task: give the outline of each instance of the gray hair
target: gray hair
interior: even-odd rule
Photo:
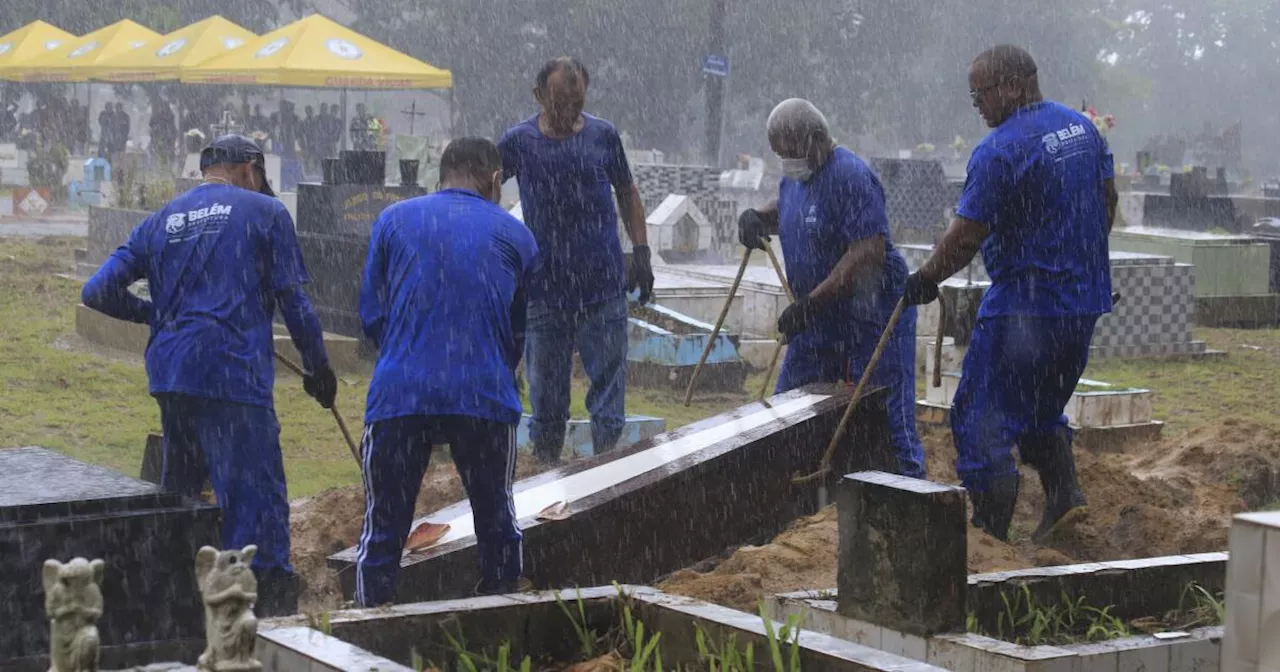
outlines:
[[[830,138],[829,126],[825,117],[811,102],[800,98],[792,98],[783,101],[776,106],[769,115],[767,123],[767,132],[770,137],[807,137],[815,133],[825,138]]]

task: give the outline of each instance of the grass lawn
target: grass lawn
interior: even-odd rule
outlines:
[[[81,289],[79,283],[53,276],[71,271],[74,248],[83,244],[77,239],[0,239],[0,382],[0,446],[40,445],[129,474],[138,473],[146,433],[159,431],[159,412],[148,394],[145,373],[138,358],[101,356],[74,348],[73,312]],[[1122,386],[1150,388],[1156,392],[1155,411],[1170,433],[1179,433],[1230,415],[1280,429],[1280,395],[1274,391],[1280,372],[1280,330],[1197,330],[1197,337],[1228,353],[1228,358],[1173,362],[1146,361],[1110,362],[1092,366],[1085,376]],[[308,496],[327,487],[359,483],[359,473],[331,417],[302,392],[300,379],[286,372],[278,375],[275,397],[291,497]],[[628,412],[666,418],[670,430],[737,406],[753,398],[760,388],[762,373],[749,377],[742,394],[700,394],[690,408],[683,407],[681,390],[632,389],[628,396]],[[368,380],[347,379],[339,391],[339,405],[354,435],[358,435]],[[585,385],[575,381],[572,410],[574,417],[586,417],[583,401]]]
[[[158,408],[147,392],[147,379],[139,357],[106,357],[74,348],[74,308],[79,301],[80,283],[54,276],[72,271],[73,250],[84,243],[76,239],[0,239],[0,387],[0,447],[38,445],[133,475],[139,472],[146,433],[160,431]],[[304,394],[299,377],[278,371],[275,398],[291,498],[307,496],[331,486],[358,484],[360,473],[330,415]],[[689,409],[682,406],[682,391],[634,390],[628,400],[628,412],[667,418],[668,427],[674,428],[742,404],[748,395],[702,395]],[[368,381],[346,378],[340,388],[338,404],[354,436],[358,439]],[[575,381],[572,411],[575,417],[587,417],[583,404],[585,385]],[[748,380],[747,389],[759,390],[761,374]]]

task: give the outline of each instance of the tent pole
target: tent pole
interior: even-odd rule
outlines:
[[[343,150],[348,149],[349,134],[348,133],[348,112],[347,108],[348,104],[347,95],[347,90],[345,87],[342,91],[341,101],[343,110],[342,117],[342,132],[341,130],[342,144],[341,146]]]
[[[449,89],[449,97],[448,101],[450,120],[450,139],[458,137],[457,128],[457,121],[455,103],[455,89],[451,86]]]

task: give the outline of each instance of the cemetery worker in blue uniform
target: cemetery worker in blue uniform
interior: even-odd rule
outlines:
[[[499,141],[505,178],[517,178],[523,215],[541,250],[541,268],[529,291],[529,329],[526,366],[532,415],[530,429],[535,458],[552,464],[560,459],[569,414],[572,355],[576,347],[591,384],[586,399],[595,453],[603,453],[615,447],[624,426],[627,340],[627,292],[638,289],[641,304],[649,300],[654,282],[642,202],[632,177],[619,134],[611,123],[583,112],[589,77],[586,68],[574,58],[557,58],[546,63],[537,76],[534,93],[542,112],[510,128]],[[633,245],[629,268],[625,265],[618,230],[619,214]],[[618,203],[615,212],[611,187]]]
[[[356,601],[367,607],[394,602],[399,564],[413,518],[414,506],[434,444],[447,444],[470,500],[482,575],[477,591],[485,594],[515,592],[522,573],[521,535],[514,509],[512,487],[516,457],[516,429],[522,409],[514,373],[525,348],[526,297],[539,252],[533,236],[524,225],[500,207],[503,164],[495,144],[482,138],[462,138],[449,143],[440,162],[441,191],[396,204],[384,210],[374,224],[361,290],[359,310],[364,332],[380,350],[369,390],[362,450],[366,506],[356,565]]]
[[[855,153],[834,143],[824,115],[807,100],[789,99],[775,106],[767,121],[768,140],[784,166],[777,200],[762,208],[744,211],[739,220],[739,242],[751,249],[763,249],[775,232],[781,239],[785,268],[796,301],[780,315],[776,326],[789,345],[775,390],[780,393],[811,383],[859,380],[902,293],[907,271],[904,259],[892,243],[885,208],[883,188],[872,170]],[[924,478],[923,449],[916,430],[915,401],[915,309],[903,312],[870,382],[888,389],[887,403],[891,432],[901,475]]]
[[[967,266],[979,249],[993,284],[983,298],[950,416],[958,456],[957,471],[974,504],[973,523],[998,538],[1006,539],[1019,488],[1019,474],[1011,450],[1017,444],[1023,462],[1037,470],[1046,498],[1042,521],[1032,537],[1040,541],[1081,516],[1087,501],[1078,484],[1072,449],[1072,434],[1063,411],[1085,369],[1095,322],[1112,308],[1108,239],[1116,204],[1113,158],[1104,140],[1085,116],[1063,105],[1042,99],[1034,59],[1023,49],[1002,44],[976,57],[968,74],[972,101],[992,131],[975,147],[969,162],[966,183],[953,221],[929,260],[907,280],[906,297],[913,304],[927,303],[937,297],[937,284]]]
[[[290,560],[289,511],[277,420],[273,406],[273,314],[278,305],[305,368],[304,389],[328,409],[336,396],[336,377],[329,365],[320,324],[302,287],[309,281],[289,213],[266,184],[262,151],[248,138],[230,135],[217,138],[200,153],[204,183],[177,197],[141,223],[83,287],[82,303],[115,318],[149,325],[151,334],[145,357],[151,391],[159,404],[164,437],[161,486],[195,498],[209,479],[222,510],[222,542],[225,549],[257,544],[253,565],[259,584],[258,615],[296,612],[297,588]],[[146,278],[150,299],[141,298],[127,291],[132,282]]]

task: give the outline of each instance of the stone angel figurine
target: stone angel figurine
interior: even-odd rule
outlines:
[[[211,547],[203,547],[197,552],[195,569],[205,608],[206,630],[206,647],[197,663],[198,669],[210,672],[257,672],[263,668],[254,657],[257,627],[257,620],[252,609],[257,598],[257,582],[250,565],[257,550],[256,546],[250,545],[238,550],[219,551]]]
[[[105,566],[103,559],[89,561],[78,557],[65,564],[53,559],[45,560],[42,571],[42,581],[45,594],[45,609],[51,625],[50,650],[50,672],[97,672],[99,659],[99,634],[96,624],[103,612],[103,599],[100,587],[103,579]]]

